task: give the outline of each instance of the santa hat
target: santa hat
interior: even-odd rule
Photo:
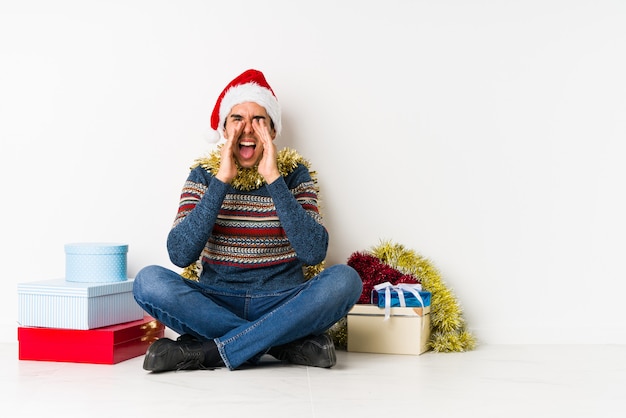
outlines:
[[[263,107],[273,122],[276,133],[280,134],[282,128],[281,119],[281,110],[277,99],[273,91],[267,82],[262,72],[253,69],[249,69],[234,79],[227,85],[218,98],[211,116],[211,127],[213,130],[212,135],[207,139],[211,142],[216,142],[223,136],[223,132],[225,120],[233,107],[244,102],[253,102]]]

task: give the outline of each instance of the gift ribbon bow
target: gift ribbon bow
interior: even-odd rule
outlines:
[[[404,291],[407,291],[413,294],[419,302],[422,307],[424,307],[424,302],[419,292],[422,288],[421,284],[417,284],[401,283],[394,286],[389,282],[385,282],[374,286],[375,291],[385,290],[385,320],[389,319],[391,315],[391,291],[394,290],[397,292],[399,301],[401,307],[406,307],[406,303],[404,295]]]

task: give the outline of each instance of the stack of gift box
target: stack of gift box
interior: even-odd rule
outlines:
[[[144,354],[151,343],[164,336],[164,326],[146,314],[134,300],[132,291],[134,279],[127,277],[127,259],[128,245],[112,243],[77,243],[65,245],[66,269],[64,278],[18,283],[18,329],[19,359],[102,364],[114,364]]]
[[[430,321],[431,293],[423,290],[420,284],[409,284],[405,283],[393,285],[389,281],[375,286],[371,293],[371,304],[356,304],[347,315],[347,351],[392,354],[403,354],[418,355],[428,351],[428,342],[430,338]]]

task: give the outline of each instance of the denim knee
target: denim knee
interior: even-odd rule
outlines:
[[[136,300],[142,300],[151,299],[150,295],[160,288],[164,288],[163,283],[159,287],[154,285],[160,282],[159,277],[161,277],[168,272],[165,268],[155,265],[142,268],[136,275],[133,284],[133,294]]]
[[[331,294],[340,295],[347,300],[356,303],[360,297],[363,285],[362,280],[355,269],[345,264],[339,264],[327,268],[322,272],[332,276],[331,285],[332,287]]]

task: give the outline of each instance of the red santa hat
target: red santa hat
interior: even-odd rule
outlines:
[[[238,76],[227,85],[218,98],[211,116],[211,127],[213,130],[213,134],[209,141],[213,142],[217,142],[223,135],[225,120],[233,107],[244,102],[253,102],[265,108],[267,113],[273,122],[275,130],[278,136],[282,130],[281,117],[281,110],[277,99],[272,89],[267,82],[262,72],[253,69],[249,69]]]

